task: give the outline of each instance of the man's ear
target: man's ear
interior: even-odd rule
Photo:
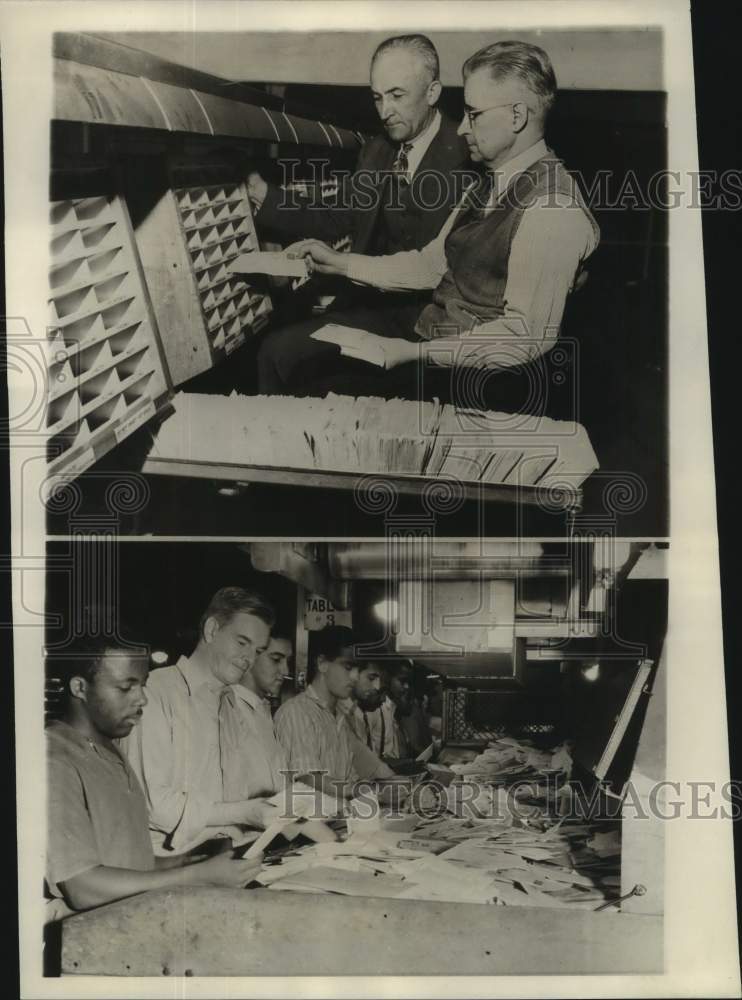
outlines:
[[[72,697],[83,701],[87,701],[87,682],[82,676],[74,676],[70,679],[69,686],[69,690]]]
[[[529,110],[527,105],[523,102],[516,102],[512,108],[512,123],[514,132],[519,133],[526,127],[529,119]]]
[[[215,617],[210,617],[206,619],[203,628],[203,637],[207,643],[211,643],[215,635],[219,628],[219,623]]]
[[[431,107],[437,104],[442,91],[442,86],[440,80],[433,80],[429,86],[427,94],[427,102]]]
[[[325,674],[327,671],[329,665],[329,661],[321,654],[317,657],[317,674]]]

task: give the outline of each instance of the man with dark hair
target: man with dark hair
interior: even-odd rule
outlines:
[[[248,178],[248,192],[257,208],[255,220],[260,232],[271,231],[290,238],[312,237],[332,243],[350,234],[354,252],[373,255],[420,249],[437,235],[461,191],[462,181],[457,176],[466,166],[466,146],[453,123],[436,108],[441,92],[438,55],[431,41],[425,35],[413,34],[385,39],[374,52],[370,70],[372,97],[385,131],[366,142],[360,152],[355,174],[340,186],[335,203],[326,205],[299,199],[270,186],[255,172]],[[331,314],[275,330],[265,337],[258,356],[260,392],[302,394],[307,375],[325,375],[336,354],[332,346],[309,338],[311,333],[329,322],[362,324],[366,316],[386,315],[397,328],[403,319],[410,328],[430,295],[424,292],[399,296],[348,285],[336,299]]]
[[[219,721],[220,698],[226,686],[237,684],[267,645],[275,613],[261,595],[236,587],[225,587],[213,596],[201,620],[200,638],[191,657],[181,657],[176,665],[154,671],[149,681],[149,701],[144,710],[141,724],[124,743],[129,760],[143,787],[147,798],[151,835],[156,855],[183,854],[207,840],[238,833],[235,827],[264,827],[278,812],[261,798],[229,800],[224,794]]]
[[[359,661],[358,666],[358,679],[354,687],[352,703],[348,705],[348,723],[356,738],[381,759],[398,756],[395,746],[394,719],[394,707],[387,697],[388,676],[383,662],[367,661]]]
[[[48,807],[47,868],[45,887],[50,900],[48,919],[107,903],[142,891],[183,885],[206,884],[242,887],[258,872],[259,862],[238,860],[224,854],[196,864],[194,859],[178,858],[176,865],[154,857],[148,827],[147,805],[138,780],[116,744],[139,723],[146,705],[147,657],[143,649],[129,646],[115,638],[81,641],[69,655],[65,668],[65,702],[63,719],[53,722],[46,730]]]
[[[339,702],[351,697],[359,673],[354,657],[355,638],[351,630],[342,626],[329,626],[311,635],[308,689],[283,705],[276,714],[276,732],[286,754],[289,768],[296,772],[297,779],[337,798],[351,798],[355,780],[390,777],[393,773],[376,756],[354,737],[348,726],[346,716],[339,708]]]
[[[221,697],[220,718],[222,765],[225,791],[229,799],[250,798],[273,795],[283,789],[285,784],[286,755],[276,737],[271,711],[271,700],[278,697],[288,672],[290,660],[293,654],[293,643],[286,633],[273,632],[266,647],[246,671],[238,684],[226,687]]]
[[[378,336],[366,339],[383,354],[384,368],[365,365],[367,376],[358,376],[358,359],[307,386],[309,392],[321,396],[328,391],[419,397],[419,364],[425,366],[425,392],[465,406],[482,405],[478,400],[456,398],[448,369],[477,369],[486,374],[492,391],[486,405],[491,408],[513,408],[509,400],[529,398],[533,381],[532,362],[555,345],[566,301],[585,260],[598,245],[599,230],[573,179],[544,142],[544,122],[555,97],[556,79],[546,52],[531,44],[513,41],[489,45],[468,59],[463,68],[466,109],[458,131],[468,144],[471,160],[485,168],[482,180],[471,187],[435,238],[423,248],[379,256],[339,253],[317,241],[304,241],[289,249],[292,255],[311,257],[312,267],[321,274],[346,275],[351,281],[394,292],[434,289],[432,301],[419,311],[412,325],[392,325],[386,317],[371,317],[363,328]],[[472,385],[472,378],[463,378],[462,387]]]
[[[393,707],[393,755],[402,760],[417,757],[430,743],[432,738],[429,726],[414,694],[414,671],[411,661],[401,659],[392,661],[387,664],[389,701]]]

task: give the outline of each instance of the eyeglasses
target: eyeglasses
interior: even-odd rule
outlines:
[[[472,109],[465,107],[464,114],[468,119],[471,128],[474,124],[476,119],[482,114],[490,110],[506,107],[512,107],[523,102],[510,102],[505,104],[500,104],[481,109]]]

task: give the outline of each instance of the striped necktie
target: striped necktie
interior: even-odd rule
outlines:
[[[403,142],[398,149],[393,165],[393,169],[403,183],[410,184],[409,169],[408,154],[412,147],[412,143],[407,142]]]

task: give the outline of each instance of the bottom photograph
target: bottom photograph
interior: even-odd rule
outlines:
[[[376,542],[124,541],[108,538],[49,543],[47,552],[45,692],[47,823],[43,956],[45,976],[137,977],[626,974],[663,972],[664,822],[658,790],[665,778],[666,707],[667,545],[606,537],[550,542],[392,537]]]

